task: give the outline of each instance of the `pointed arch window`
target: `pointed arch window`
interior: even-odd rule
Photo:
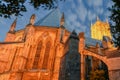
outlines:
[[[45,52],[44,57],[42,68],[43,69],[47,69],[48,64],[48,60],[50,51],[51,43],[49,40],[46,44]]]
[[[33,67],[31,68],[36,69],[38,68],[38,64],[40,57],[40,55],[42,47],[42,42],[41,40],[38,44],[36,53],[34,58]]]

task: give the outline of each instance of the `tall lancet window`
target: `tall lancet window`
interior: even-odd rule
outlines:
[[[34,58],[33,67],[31,68],[36,69],[38,68],[38,64],[40,57],[40,55],[42,47],[42,42],[41,40],[38,44],[36,53]]]
[[[42,68],[43,69],[47,69],[48,64],[48,60],[50,51],[51,43],[49,40],[46,44],[45,52],[44,57]]]

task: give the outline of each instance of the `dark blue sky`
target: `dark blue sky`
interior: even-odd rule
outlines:
[[[66,0],[66,2],[61,2],[59,3],[59,7],[62,13],[63,11],[65,15],[65,19],[68,26],[68,30],[71,31],[74,29],[77,31],[75,32],[81,32],[81,31],[85,32],[86,36],[91,36],[89,35],[90,33],[90,26],[91,22],[94,23],[96,19],[97,16],[99,16],[100,20],[105,21],[108,16],[109,18],[110,13],[107,8],[112,6],[113,2],[112,4],[111,0]],[[19,16],[17,17],[18,19],[17,26],[17,30],[20,29],[24,28],[26,24],[30,23],[29,22],[29,19],[31,15],[35,13],[37,17],[36,21],[39,21],[37,20],[41,19],[50,12],[49,10],[45,10],[41,8],[38,10],[36,10],[26,2],[26,4],[28,11],[22,14],[25,16]],[[6,35],[6,32],[9,30],[10,26],[16,17],[15,16],[12,16],[11,19],[5,19],[1,17],[0,18],[0,41],[3,41]]]

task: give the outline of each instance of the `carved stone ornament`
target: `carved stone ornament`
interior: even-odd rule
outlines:
[[[34,15],[36,14],[33,14],[30,19],[30,24],[33,25],[34,25],[36,16]]]

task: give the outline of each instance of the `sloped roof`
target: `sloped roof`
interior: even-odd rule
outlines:
[[[38,26],[44,26],[55,27],[59,27],[60,26],[60,22],[62,15],[62,14],[58,8],[57,8],[53,10],[49,13],[49,14],[44,17],[36,22],[35,25]],[[101,41],[90,38],[87,37],[86,40],[86,44],[87,46],[91,45],[95,46],[97,42],[101,45]],[[67,23],[65,22],[64,26],[67,28]]]
[[[99,43],[100,46],[102,46],[102,42],[99,40],[88,37],[86,37],[85,42],[86,46],[95,46],[97,42],[98,43]]]
[[[59,27],[60,25],[60,20],[62,15],[59,9],[58,8],[53,10],[49,13],[49,14],[44,17],[36,22],[35,25],[46,26]]]

